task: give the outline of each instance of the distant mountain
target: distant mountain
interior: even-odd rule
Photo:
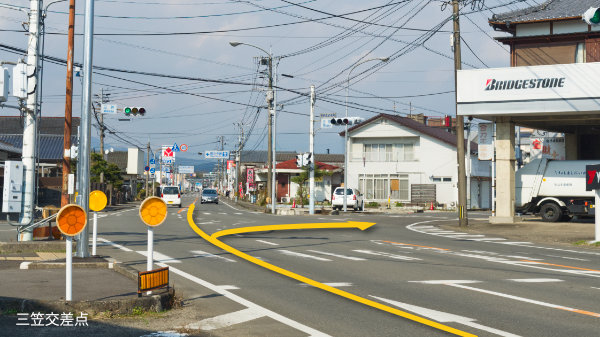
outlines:
[[[186,166],[194,166],[194,172],[208,172],[215,171],[217,163],[216,161],[211,161],[203,160],[199,159],[187,158],[181,156],[176,158],[176,164]]]

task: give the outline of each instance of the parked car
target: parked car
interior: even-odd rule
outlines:
[[[352,208],[356,211],[360,210],[364,210],[364,200],[363,196],[360,191],[354,188],[347,188],[346,194],[347,202],[347,208]],[[334,210],[336,209],[341,210],[343,209],[344,199],[344,187],[337,187],[334,191],[332,197],[332,206]]]
[[[178,186],[163,186],[161,192],[161,197],[163,200],[167,205],[176,205],[180,208],[182,207],[181,196],[181,194]]]
[[[203,189],[202,192],[201,200],[201,204],[206,203],[213,203],[218,204],[218,195],[216,190],[214,189]]]

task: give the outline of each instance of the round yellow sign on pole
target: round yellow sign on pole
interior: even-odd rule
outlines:
[[[61,208],[57,216],[57,226],[61,232],[65,235],[69,236],[73,236],[79,234],[85,227],[87,223],[87,218],[86,214],[84,210],[81,206],[74,204],[68,204]]]
[[[97,212],[102,210],[106,207],[107,203],[107,198],[104,192],[97,190],[93,190],[95,191],[90,192],[89,206],[90,210]]]
[[[158,197],[152,196],[144,200],[140,206],[139,214],[141,219],[146,225],[151,226],[157,226],[163,223],[166,218],[167,214],[167,206],[163,200]]]

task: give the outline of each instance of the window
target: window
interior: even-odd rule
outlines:
[[[431,177],[431,180],[434,182],[452,182],[452,178],[450,177]]]
[[[389,197],[394,200],[409,201],[409,185],[408,174],[366,174],[368,175],[361,174],[359,177],[359,186],[364,192],[365,200],[385,200]]]
[[[414,144],[363,144],[363,157],[366,161],[373,162],[383,162],[406,161],[410,161],[414,160]]]

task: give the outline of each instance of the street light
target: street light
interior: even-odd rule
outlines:
[[[348,186],[347,182],[348,164],[348,126],[346,123],[345,128],[344,140],[345,150],[344,177],[344,185],[343,189],[344,193],[343,206],[343,211],[346,212],[347,210],[347,190]],[[380,61],[385,62],[389,61],[389,57],[380,57],[378,58],[373,58],[367,59],[357,63],[352,67],[348,73],[347,80],[346,94],[345,111],[345,117],[348,117],[348,104],[349,86],[350,76],[353,70],[358,66],[364,63],[371,61],[379,60]]]
[[[272,57],[271,53],[257,46],[251,44],[240,42],[232,41],[228,43],[233,47],[236,47],[242,45],[253,47],[265,53],[268,57],[268,70],[269,74],[268,79],[268,84],[269,90],[267,94],[267,102],[269,107],[268,122],[268,131],[269,135],[268,140],[268,161],[267,194],[271,199],[272,214],[276,213],[275,173],[276,157],[276,152],[274,147],[276,143],[276,134],[275,130],[276,122],[276,115],[275,111],[276,107],[275,101],[275,97],[273,89],[273,82]]]

